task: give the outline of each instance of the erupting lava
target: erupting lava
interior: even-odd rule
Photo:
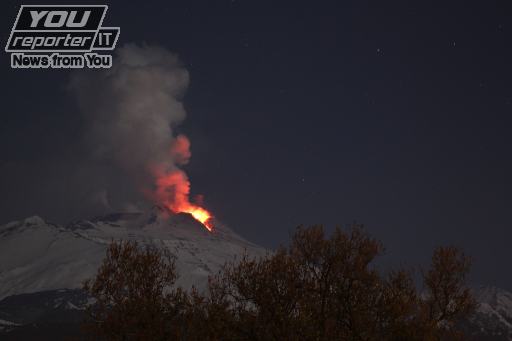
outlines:
[[[187,164],[191,156],[189,139],[183,135],[177,134],[172,130],[186,118],[186,111],[181,99],[189,84],[189,74],[176,55],[161,47],[144,45],[140,47],[134,44],[127,44],[117,50],[116,67],[102,72],[73,74],[69,87],[77,94],[78,103],[83,112],[91,137],[91,145],[95,154],[106,160],[111,160],[136,182],[142,193],[155,204],[175,213],[185,212],[190,214],[205,226],[209,231],[213,231],[212,214],[202,207],[201,201],[189,201],[190,183],[181,166]]]
[[[204,208],[192,203],[189,201],[190,183],[185,173],[180,169],[176,169],[171,171],[155,171],[156,182],[155,199],[162,205],[174,213],[179,213],[183,212],[191,214],[194,218],[203,224],[208,231],[212,232],[213,230],[212,214]],[[180,136],[182,139],[186,137]]]
[[[189,204],[188,207],[184,208],[181,212],[183,212],[190,213],[195,219],[199,221],[200,221],[211,233],[213,229],[212,218],[211,214],[205,209],[201,207],[191,204]]]

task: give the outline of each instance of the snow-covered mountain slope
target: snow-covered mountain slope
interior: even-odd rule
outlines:
[[[473,335],[475,340],[512,340],[512,293],[495,287],[484,287],[474,289],[474,296],[478,303],[478,306],[474,315],[470,320],[470,330],[469,334]]]
[[[105,254],[106,248],[112,240],[136,240],[141,243],[154,245],[168,248],[176,257],[177,270],[180,276],[177,284],[187,288],[194,285],[200,289],[205,287],[209,275],[217,272],[223,264],[246,252],[253,256],[265,255],[265,250],[247,241],[218,222],[213,233],[208,232],[202,225],[187,214],[167,215],[155,206],[151,211],[143,213],[120,213],[90,220],[77,221],[65,227],[50,223],[37,216],[9,223],[0,227],[0,299],[12,295],[65,288],[69,289],[80,288],[84,280],[93,277]]]
[[[0,226],[0,340],[8,336],[13,340],[26,339],[37,339],[45,333],[53,338],[60,332],[67,331],[69,336],[79,332],[78,325],[89,299],[79,288],[85,279],[92,278],[104,257],[108,244],[113,240],[136,240],[141,243],[168,248],[176,257],[176,264],[180,277],[177,284],[187,288],[194,285],[200,289],[205,288],[208,276],[217,272],[223,264],[246,252],[255,257],[266,254],[266,250],[247,241],[228,228],[217,222],[214,233],[209,232],[188,214],[167,216],[156,206],[151,211],[143,213],[119,213],[89,220],[76,221],[66,226],[61,226],[47,222],[36,216]],[[479,287],[473,292],[478,303],[476,313],[463,325],[469,340],[512,341],[512,293],[493,287]]]

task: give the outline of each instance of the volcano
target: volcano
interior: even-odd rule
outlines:
[[[115,213],[93,219],[76,221],[64,226],[48,222],[37,216],[9,223],[0,227],[0,299],[11,295],[61,289],[76,289],[81,287],[83,281],[94,276],[96,271],[105,255],[108,244],[113,240],[135,240],[142,244],[149,244],[168,249],[176,258],[176,264],[179,277],[176,285],[188,288],[193,285],[200,290],[206,288],[208,276],[217,272],[226,261],[231,261],[245,252],[252,256],[260,256],[267,252],[262,248],[249,242],[227,227],[217,222],[215,232],[210,232],[190,214],[184,213],[170,215],[160,207],[156,206],[147,212],[125,213]]]
[[[147,212],[120,212],[90,219],[75,221],[65,226],[49,222],[38,216],[34,216],[0,226],[0,340],[64,340],[79,336],[84,309],[91,301],[80,288],[85,280],[93,277],[106,254],[107,247],[114,240],[134,240],[141,244],[167,248],[176,258],[176,266],[179,276],[176,285],[188,289],[194,286],[201,291],[207,288],[208,276],[218,272],[225,262],[234,261],[245,253],[255,258],[264,255],[266,250],[246,240],[221,223],[215,220],[215,230],[210,231],[190,213],[171,214],[168,209],[155,206]]]
[[[172,214],[166,209],[156,206],[146,212],[121,212],[91,219],[75,221],[65,226],[54,224],[36,216],[0,226],[0,340],[62,340],[81,336],[79,327],[85,307],[92,302],[80,289],[83,281],[94,276],[105,255],[107,247],[112,240],[135,240],[139,243],[167,248],[176,258],[176,264],[179,275],[177,285],[187,288],[194,286],[200,290],[206,289],[208,276],[216,273],[225,262],[235,260],[245,252],[250,256],[257,257],[265,255],[267,250],[246,240],[224,225],[215,220],[215,229],[211,232],[189,213]],[[493,287],[475,288],[475,296],[479,303],[476,314],[463,325],[472,340],[512,340],[512,293]]]

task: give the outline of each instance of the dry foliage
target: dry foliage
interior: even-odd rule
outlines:
[[[186,300],[186,295],[181,289],[169,290],[177,278],[174,260],[169,253],[163,250],[151,247],[140,248],[136,242],[110,243],[107,254],[94,280],[85,282],[84,289],[96,300],[95,304],[89,307],[89,318],[84,327],[94,338],[105,338],[111,340],[152,340],[175,339],[179,334],[175,324],[182,314],[180,310]]]
[[[457,329],[457,323],[468,316],[474,308],[475,303],[465,283],[470,266],[469,259],[455,247],[439,248],[434,251],[431,268],[422,274],[425,288],[420,295],[414,284],[411,273],[401,270],[382,276],[371,263],[384,251],[381,243],[367,235],[360,226],[354,226],[348,233],[338,228],[327,238],[321,225],[308,228],[298,228],[288,249],[283,247],[261,259],[252,259],[245,255],[239,262],[227,263],[218,275],[210,278],[208,294],[203,295],[194,290],[187,292],[172,287],[176,278],[174,263],[167,253],[153,248],[141,248],[135,243],[112,244],[95,280],[86,284],[85,288],[98,302],[90,309],[91,319],[87,325],[95,336],[115,340],[348,340],[447,340],[462,339],[462,335]]]

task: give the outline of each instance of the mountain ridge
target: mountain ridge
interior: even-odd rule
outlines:
[[[93,277],[104,256],[109,243],[113,240],[134,240],[144,245],[153,245],[167,248],[175,257],[179,277],[176,284],[185,288],[196,287],[200,290],[206,290],[208,276],[217,273],[226,262],[233,261],[245,252],[251,256],[257,257],[267,254],[266,250],[246,240],[224,225],[217,221],[213,233],[209,231],[189,214],[170,215],[158,206],[146,212],[118,212],[94,218],[74,221],[64,226],[46,221],[37,215],[18,221],[14,221],[0,226],[0,334],[13,339],[38,338],[43,333],[53,340],[54,333],[62,329],[74,336],[86,305],[90,303],[84,292],[80,290],[83,280]],[[492,286],[481,286],[473,290],[479,306],[475,313],[463,326],[470,340],[512,341],[512,293]]]
[[[38,216],[34,216],[0,226],[0,299],[11,295],[65,288],[70,289],[80,288],[83,280],[92,277],[105,255],[106,249],[112,240],[135,240],[142,244],[154,245],[167,248],[176,258],[177,269],[180,276],[176,284],[185,287],[195,286],[201,289],[205,288],[208,276],[216,273],[225,262],[234,260],[245,252],[253,256],[262,256],[266,250],[246,240],[227,227],[217,222],[214,232],[209,232],[203,225],[188,214],[167,215],[156,212],[154,208],[148,212],[111,214],[104,219],[100,218],[76,221],[64,226],[48,222]]]

